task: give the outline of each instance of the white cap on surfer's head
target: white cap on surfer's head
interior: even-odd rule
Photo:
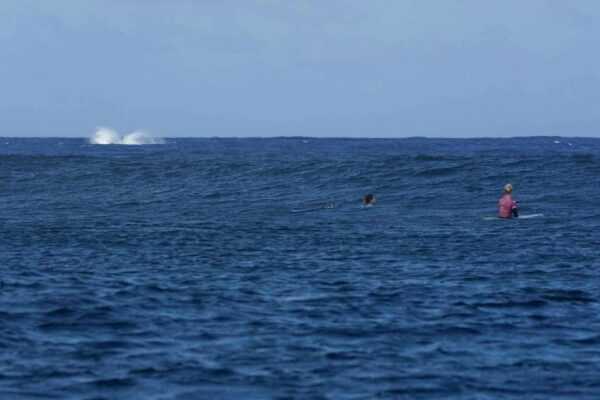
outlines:
[[[509,183],[504,186],[504,192],[509,193],[511,193],[513,189],[512,185]]]

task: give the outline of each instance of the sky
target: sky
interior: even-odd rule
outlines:
[[[474,137],[547,135],[600,137],[600,2],[591,0],[173,0],[1,0],[0,5],[0,136],[90,136],[98,126],[108,126],[124,132],[142,129],[161,137],[266,136],[371,137]]]

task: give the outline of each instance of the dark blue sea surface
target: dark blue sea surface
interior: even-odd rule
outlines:
[[[438,399],[600,399],[600,139],[533,138],[453,140],[424,139],[372,140],[293,138],[259,139],[168,139],[165,144],[144,146],[92,145],[83,139],[0,139],[0,399]],[[510,181],[523,215],[544,214],[535,219],[493,220],[501,188]],[[361,196],[374,193],[378,203],[369,209],[361,207]]]

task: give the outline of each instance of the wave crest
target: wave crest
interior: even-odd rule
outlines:
[[[164,140],[161,138],[156,138],[143,131],[137,131],[121,136],[118,132],[113,129],[104,127],[99,127],[90,139],[91,144],[105,145],[109,144],[126,145],[139,145],[160,144],[164,144]]]

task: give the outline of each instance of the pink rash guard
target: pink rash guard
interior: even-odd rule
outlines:
[[[511,218],[513,209],[517,209],[517,203],[512,198],[511,194],[506,193],[501,196],[498,202],[498,214],[500,218]]]

